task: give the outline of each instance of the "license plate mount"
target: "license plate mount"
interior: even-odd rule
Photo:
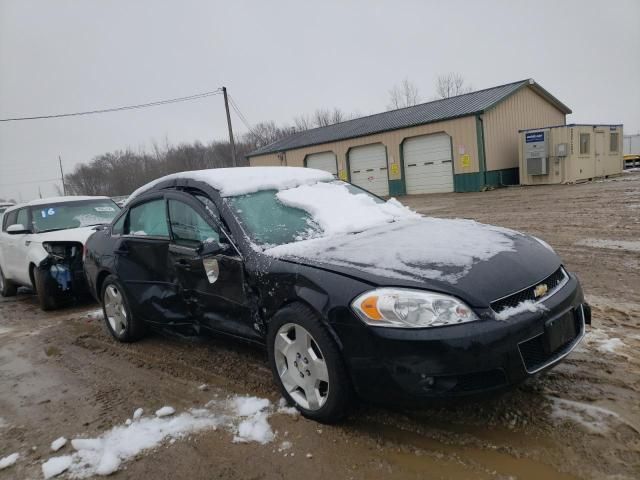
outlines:
[[[573,309],[562,316],[547,321],[545,325],[545,334],[547,353],[550,354],[554,352],[577,336],[576,325]]]

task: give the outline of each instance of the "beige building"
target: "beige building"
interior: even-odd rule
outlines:
[[[520,183],[527,185],[565,183],[572,183],[621,173],[623,169],[623,125],[595,125],[571,124],[523,130],[520,134],[519,149]]]
[[[267,165],[303,166],[323,169],[381,196],[410,194],[477,191],[489,186],[516,184],[519,179],[519,130],[537,127],[541,125],[565,125],[566,116],[571,110],[534,81],[530,79],[457,96],[359,118],[324,127],[298,132],[257,150],[247,155],[250,166]]]

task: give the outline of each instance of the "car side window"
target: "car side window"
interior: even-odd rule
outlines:
[[[127,215],[128,214],[123,214],[113,226],[111,232],[112,235],[122,235],[124,232],[124,226]]]
[[[169,238],[169,232],[167,222],[165,204],[164,198],[163,199],[153,200],[131,208],[128,214],[129,220],[128,234],[134,236],[143,236],[164,237]]]
[[[16,223],[18,211],[14,210],[4,215],[3,227],[3,231],[6,231],[8,227]]]
[[[169,205],[169,215],[171,231],[176,244],[192,247],[196,247],[205,242],[220,242],[220,235],[218,231],[208,224],[202,216],[194,209],[185,203],[176,200],[170,199],[168,203]]]
[[[20,224],[26,227],[26,228],[30,228],[31,226],[28,221],[28,210],[27,208],[23,208],[18,211],[18,213],[17,218],[15,223]]]

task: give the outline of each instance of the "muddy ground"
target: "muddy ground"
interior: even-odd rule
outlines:
[[[470,218],[523,231],[544,238],[561,254],[568,268],[578,274],[593,308],[594,323],[582,345],[556,368],[501,396],[414,411],[401,411],[361,405],[350,418],[338,426],[322,426],[299,417],[275,414],[269,420],[277,436],[271,444],[232,443],[232,433],[224,430],[201,432],[142,454],[114,474],[114,478],[264,479],[279,478],[328,478],[379,479],[446,478],[459,479],[506,478],[530,479],[551,478],[640,478],[640,172],[605,181],[570,186],[516,187],[481,193],[420,196],[401,199],[416,210],[433,216]],[[268,398],[275,402],[279,399],[262,350],[225,339],[198,339],[157,333],[134,345],[116,344],[107,334],[92,302],[51,313],[40,312],[33,294],[23,290],[16,298],[0,299],[0,458],[17,451],[22,456],[14,466],[0,471],[0,478],[42,478],[41,463],[52,455],[48,445],[57,437],[95,436],[130,417],[134,409],[141,406],[150,411],[167,404],[180,411],[205,404],[215,395],[248,394]],[[281,441],[290,440],[293,448],[284,453],[277,450]],[[212,386],[206,392],[197,389],[203,382]]]

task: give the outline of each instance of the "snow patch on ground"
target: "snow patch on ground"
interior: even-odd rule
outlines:
[[[333,175],[325,171],[300,167],[238,167],[236,168],[222,168],[182,172],[165,176],[140,187],[129,196],[125,204],[129,203],[137,196],[161,182],[185,178],[203,182],[220,191],[221,196],[226,197],[252,193],[263,190],[280,190],[327,181],[335,180]]]
[[[580,240],[575,243],[577,245],[598,248],[621,250],[625,250],[633,252],[640,252],[640,241],[631,241],[619,240],[601,239],[586,238]]]
[[[97,309],[87,312],[86,316],[89,318],[94,319],[101,319],[104,317],[104,313],[102,309],[100,308],[101,309]]]
[[[627,346],[619,337],[612,337],[609,333],[610,329],[591,327],[589,335],[585,336],[584,345],[579,346],[579,351],[583,351],[587,348],[601,352],[599,353],[611,354],[629,358],[629,356],[622,352],[620,350]]]
[[[637,429],[629,424],[616,413],[602,407],[560,398],[556,397],[549,397],[552,403],[552,409],[551,416],[556,419],[563,420],[570,420],[579,424],[591,433],[598,434],[604,434],[610,430],[612,421],[624,424],[635,430]]]
[[[66,471],[72,465],[73,459],[71,455],[63,456],[55,457],[51,458],[42,464],[42,470],[44,478],[47,479],[52,478]]]
[[[0,459],[0,470],[6,469],[7,468],[15,464],[17,461],[20,455],[19,453],[14,453]]]
[[[527,300],[520,303],[514,307],[510,307],[506,308],[495,314],[496,320],[504,321],[512,317],[525,312],[530,312],[532,313],[545,311],[548,309],[541,303],[537,303],[531,300]]]
[[[169,406],[164,406],[156,411],[155,414],[158,417],[164,417],[173,415],[175,413],[175,409],[173,407]]]
[[[56,452],[65,446],[68,440],[64,437],[59,437],[51,443],[50,447],[52,451]]]
[[[373,274],[393,278],[415,280],[434,279],[453,283],[465,276],[475,263],[488,260],[502,252],[515,251],[514,239],[519,233],[507,229],[481,224],[471,220],[421,217],[401,220],[371,228],[357,234],[342,233],[296,242],[267,249],[264,253],[274,257],[292,257],[358,268]]]
[[[46,479],[48,474],[54,476],[67,470],[72,478],[85,478],[97,475],[108,475],[118,470],[123,463],[132,459],[144,451],[156,448],[164,442],[172,443],[192,433],[223,428],[233,434],[233,442],[256,442],[262,444],[270,443],[276,436],[268,421],[270,415],[274,413],[274,408],[269,400],[257,397],[236,396],[223,400],[213,400],[206,404],[206,408],[196,408],[177,414],[172,407],[164,407],[155,413],[172,411],[169,416],[142,416],[142,409],[138,409],[134,412],[133,419],[122,425],[116,426],[95,438],[76,438],[71,440],[71,444],[75,451],[72,455],[53,457],[43,464],[42,469]]]

